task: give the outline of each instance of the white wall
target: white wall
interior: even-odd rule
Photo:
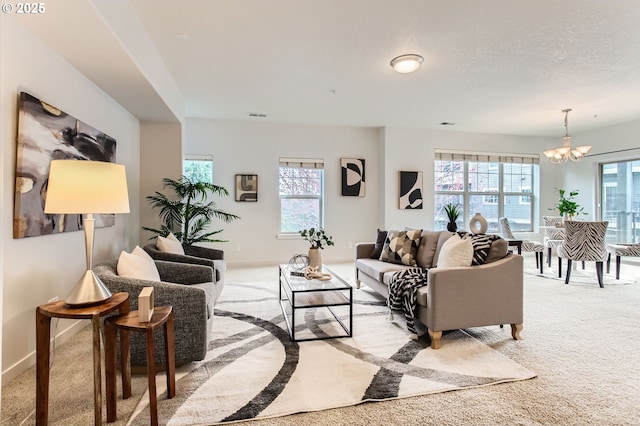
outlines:
[[[378,189],[381,183],[380,171],[377,166],[379,162],[379,130],[370,128],[328,127],[220,121],[187,118],[183,154],[203,154],[214,155],[214,183],[225,187],[230,193],[229,197],[216,199],[217,206],[224,210],[239,215],[242,219],[228,224],[216,220],[214,229],[225,229],[219,237],[230,242],[212,244],[224,250],[227,261],[231,263],[266,263],[287,262],[294,253],[306,253],[308,246],[304,240],[284,240],[275,238],[279,231],[278,166],[280,156],[311,158],[323,158],[325,162],[325,229],[334,239],[336,246],[324,249],[323,258],[328,261],[353,259],[353,250],[348,244],[373,239],[376,228],[382,225],[378,209]],[[340,157],[365,158],[366,197],[341,197],[340,192],[341,178]],[[234,202],[234,174],[258,174],[258,202]]]
[[[15,168],[17,125],[17,103],[19,91],[27,91],[117,139],[117,162],[126,165],[131,209],[131,214],[116,216],[116,226],[97,229],[95,235],[94,259],[96,263],[116,257],[122,249],[129,249],[139,242],[139,121],[58,55],[13,20],[3,19],[2,24],[1,53],[0,59],[3,71],[1,85],[0,119],[3,144],[1,157],[2,207],[1,236],[3,310],[2,369],[5,382],[35,362],[35,308],[55,296],[64,298],[85,268],[83,234],[79,232],[16,239],[12,239],[13,205],[13,187]],[[75,322],[61,321],[55,333],[62,335]]]
[[[423,129],[395,128],[387,127],[385,131],[384,144],[384,182],[385,190],[384,215],[386,228],[402,228],[406,226],[433,230],[434,206],[433,190],[434,186],[433,165],[435,148],[444,149],[502,153],[541,154],[543,144],[552,142],[547,138],[492,134],[485,134]],[[402,210],[398,208],[399,184],[399,172],[401,171],[423,171],[424,205],[422,210]],[[552,167],[543,156],[540,161],[540,184],[542,188],[553,188],[561,170]],[[540,193],[538,216],[534,218],[534,223],[539,224],[548,207],[552,206],[555,198],[552,192],[545,190]]]
[[[640,144],[637,139],[640,134],[640,120],[637,120],[588,132],[572,135],[572,145],[592,145],[592,150],[585,159],[577,163],[569,163],[554,166],[563,170],[563,187],[568,190],[579,189],[579,194],[576,199],[579,204],[584,207],[588,215],[580,217],[587,220],[599,220],[599,211],[600,207],[597,202],[596,194],[598,167],[602,163],[640,159]]]

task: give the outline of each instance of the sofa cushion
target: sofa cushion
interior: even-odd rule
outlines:
[[[397,264],[390,263],[372,259],[365,258],[361,258],[356,260],[356,268],[362,272],[383,283],[383,277],[386,272],[394,273],[400,270],[408,269],[408,266]]]
[[[471,266],[474,253],[473,246],[471,238],[465,237],[455,236],[450,238],[443,244],[439,254],[438,264],[438,268],[451,267],[458,267]]]
[[[438,239],[436,249],[434,254],[434,258],[432,263],[432,267],[434,267],[438,266],[438,264],[439,254],[443,244],[451,237],[454,233],[447,231],[442,231],[439,236]]]
[[[160,281],[159,273],[154,261],[145,251],[138,246],[137,245],[131,253],[129,253],[122,251],[118,260],[116,269],[119,276],[150,281]]]
[[[161,251],[171,253],[184,255],[185,253],[181,243],[171,232],[167,237],[157,236],[157,248]]]
[[[420,242],[422,231],[421,229],[403,231],[389,230],[384,245],[379,261],[401,264],[409,266],[415,266],[416,262],[415,258],[417,253]]]
[[[489,252],[484,262],[486,264],[494,262],[503,258],[509,253],[508,246],[508,242],[500,237],[500,239],[493,241],[489,250]]]
[[[370,258],[375,259],[379,259],[382,252],[387,235],[387,231],[377,229],[377,234],[375,243],[373,251],[370,257]]]
[[[427,269],[432,267],[434,259],[436,249],[441,232],[439,231],[428,231],[424,230],[422,233],[421,239],[416,256],[416,262],[417,266]]]

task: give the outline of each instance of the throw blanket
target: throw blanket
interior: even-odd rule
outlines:
[[[389,309],[394,310],[402,311],[406,320],[407,328],[411,333],[416,334],[414,319],[414,315],[416,307],[417,293],[417,289],[427,284],[427,270],[420,268],[412,268],[396,272],[392,277],[389,287],[389,297],[387,302]]]

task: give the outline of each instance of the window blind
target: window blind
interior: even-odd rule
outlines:
[[[435,159],[438,160],[461,161],[482,162],[516,163],[525,164],[539,164],[540,155],[536,154],[525,154],[503,153],[478,152],[466,151],[458,151],[435,149]]]
[[[324,160],[322,159],[299,158],[281,157],[279,161],[280,167],[295,168],[318,169],[323,169],[324,164]]]

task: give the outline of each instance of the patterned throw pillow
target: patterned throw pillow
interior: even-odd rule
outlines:
[[[386,240],[387,235],[387,231],[383,231],[379,229],[377,231],[377,237],[375,243],[373,252],[370,257],[371,258],[375,259],[379,259]]]
[[[479,265],[484,263],[488,256],[491,248],[491,246],[494,241],[501,240],[500,236],[489,234],[474,234],[463,232],[458,232],[461,238],[471,238],[474,252],[473,257],[472,265]]]
[[[412,266],[416,266],[416,256],[420,242],[422,231],[420,228],[415,230],[401,231],[389,230],[379,260],[386,262]]]

